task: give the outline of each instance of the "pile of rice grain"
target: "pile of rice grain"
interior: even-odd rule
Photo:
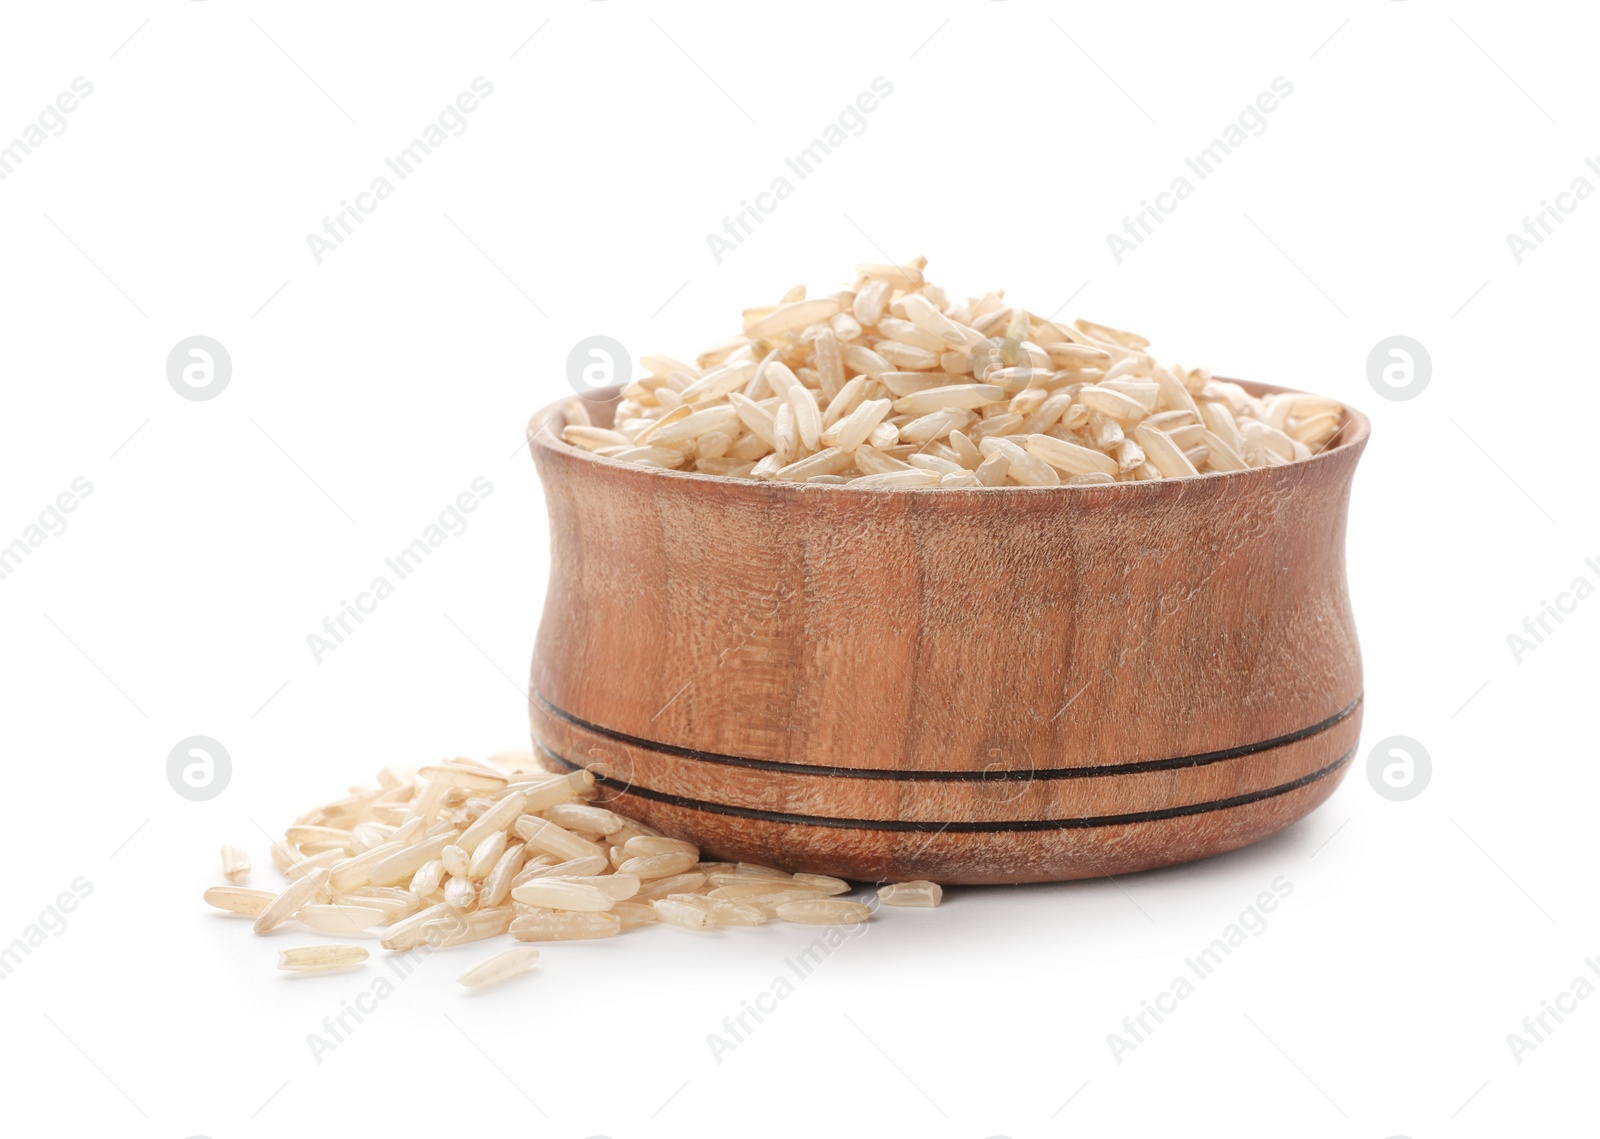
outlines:
[[[701,861],[696,847],[592,803],[595,782],[587,770],[554,776],[537,768],[530,753],[502,753],[486,763],[461,758],[406,772],[383,768],[376,784],[303,814],[272,847],[273,860],[289,884],[277,893],[238,885],[251,873],[248,859],[238,847],[222,848],[225,884],[206,890],[205,901],[218,909],[255,918],[255,931],[265,935],[292,921],[316,932],[348,936],[381,930],[384,949],[440,948],[505,936],[527,942],[603,938],[653,921],[699,931],[761,924],[773,918],[807,924],[855,924],[872,916],[869,905],[841,897],[853,888],[841,879],[750,864]],[[305,972],[352,967],[368,957],[359,946],[325,945],[283,950],[279,968]],[[525,949],[501,954],[468,969],[459,980],[469,986],[498,982],[531,966],[538,952]],[[891,905],[938,905],[939,886],[916,881],[885,888],[882,900]]]
[[[1157,364],[1145,338],[1082,319],[1068,327],[1006,303],[1003,290],[955,302],[924,277],[925,257],[904,265],[859,264],[852,288],[812,299],[800,285],[775,304],[744,310],[742,333],[706,349],[692,366],[660,355],[640,358],[649,375],[626,386],[611,428],[594,425],[582,400],[568,402],[562,440],[575,448],[648,466],[755,480],[916,487],[1081,485],[1180,477],[1287,463],[1316,453],[1339,433],[1343,408],[1337,401],[1298,392],[1254,397],[1237,384],[1212,379],[1207,370]]]

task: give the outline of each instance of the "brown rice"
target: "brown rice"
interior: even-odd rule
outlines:
[[[905,265],[860,264],[852,288],[810,300],[798,285],[779,304],[745,309],[742,333],[703,351],[692,365],[662,356],[641,356],[646,374],[625,385],[610,428],[594,427],[583,401],[570,401],[561,439],[573,448],[640,465],[744,479],[878,487],[964,487],[1100,485],[1274,466],[1310,457],[1336,439],[1345,415],[1339,402],[1294,391],[1257,396],[1204,370],[1157,363],[1144,337],[1084,319],[1068,324],[1007,304],[1002,289],[954,303],[924,276],[925,258]],[[454,787],[486,788],[493,774],[459,760],[429,768]]]

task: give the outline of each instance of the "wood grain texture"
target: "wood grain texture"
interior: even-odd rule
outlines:
[[[1339,447],[1291,466],[1185,479],[1091,487],[904,490],[760,483],[646,469],[577,452],[556,442],[563,415],[558,406],[534,416],[528,438],[548,500],[553,562],[529,686],[532,733],[552,763],[593,767],[623,810],[698,843],[709,853],[863,878],[932,877],[945,882],[1055,880],[1169,864],[1241,846],[1290,823],[1334,790],[1360,730],[1361,670],[1342,557],[1349,486],[1369,425],[1350,409]],[[608,422],[614,398],[589,404],[595,421]],[[1141,822],[1083,824],[1080,820],[1128,816]]]
[[[1348,761],[1328,775],[1285,793],[1231,809],[1164,820],[1021,832],[881,831],[751,819],[686,808],[625,792],[609,792],[605,805],[700,844],[706,857],[757,862],[862,881],[896,881],[924,878],[949,884],[997,884],[1069,880],[1129,873],[1196,860],[1242,847],[1272,835],[1305,815],[1330,796],[1348,765]]]

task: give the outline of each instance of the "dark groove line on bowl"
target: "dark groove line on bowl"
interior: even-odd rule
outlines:
[[[1271,788],[1207,802],[1126,814],[1045,820],[1023,820],[996,822],[945,822],[902,820],[867,820],[786,813],[707,802],[639,786],[605,776],[594,775],[596,783],[616,791],[686,809],[774,823],[847,829],[923,833],[998,833],[1082,829],[1162,821],[1235,808],[1283,795],[1318,781],[1345,766],[1355,754],[1355,746],[1337,760],[1300,778]],[[538,750],[551,760],[573,771],[582,768],[535,741]]]
[[[1215,751],[1167,759],[1100,765],[1033,770],[976,771],[912,771],[900,769],[859,768],[763,760],[703,751],[626,734],[583,719],[553,704],[535,689],[529,693],[548,713],[570,724],[613,741],[696,761],[775,772],[844,778],[946,782],[1009,782],[1118,776],[1196,767],[1249,756],[1297,742],[1327,731],[1352,715],[1360,706],[1365,694],[1359,694],[1348,706],[1315,724],[1263,741]]]

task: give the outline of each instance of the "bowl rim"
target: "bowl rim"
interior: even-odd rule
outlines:
[[[624,385],[615,384],[586,393],[567,396],[536,411],[525,426],[525,438],[535,460],[541,452],[557,460],[586,462],[619,475],[650,479],[666,478],[746,489],[754,493],[819,493],[941,495],[1001,494],[1012,496],[1094,492],[1109,494],[1153,492],[1150,488],[1193,485],[1210,481],[1247,478],[1277,472],[1301,471],[1360,454],[1370,437],[1371,421],[1364,413],[1340,400],[1345,421],[1338,432],[1349,432],[1344,440],[1305,459],[1296,459],[1280,465],[1222,472],[1209,471],[1190,476],[1123,482],[1043,486],[916,487],[817,483],[751,479],[647,466],[606,457],[560,442],[550,427],[573,398],[589,403],[607,403],[619,398]],[[1216,380],[1238,384],[1253,395],[1287,393],[1315,395],[1297,388],[1214,375]]]

